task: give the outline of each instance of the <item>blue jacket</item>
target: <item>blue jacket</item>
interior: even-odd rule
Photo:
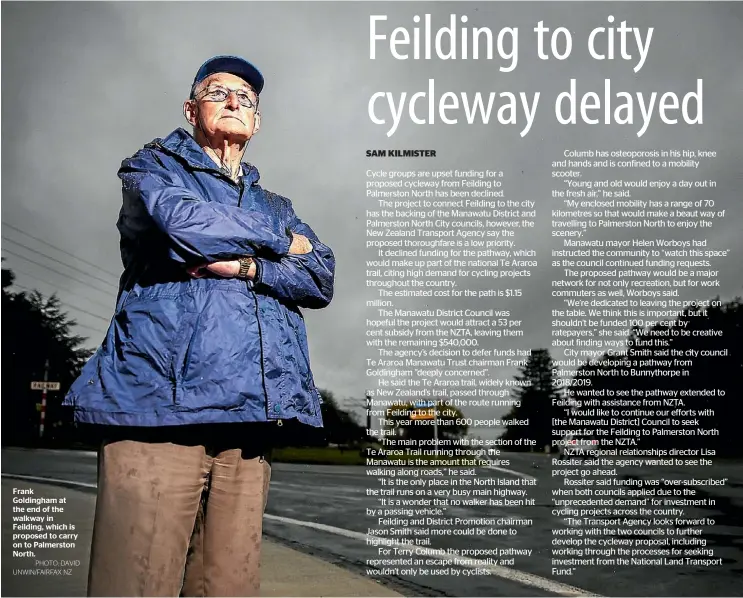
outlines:
[[[179,128],[164,139],[156,139],[123,163],[118,173],[123,185],[123,204],[117,226],[121,236],[120,247],[124,267],[115,312],[105,338],[67,394],[63,404],[73,406],[76,422],[134,426],[273,421],[293,418],[308,425],[322,427],[321,400],[311,373],[305,325],[301,309],[327,307],[333,296],[335,261],[332,251],[295,215],[290,200],[265,190],[258,184],[259,172],[245,162],[240,186],[223,174],[188,133]],[[185,267],[253,255],[259,271],[253,281],[212,277],[195,279],[188,275]],[[310,238],[314,251],[303,255],[289,255],[290,230]]]

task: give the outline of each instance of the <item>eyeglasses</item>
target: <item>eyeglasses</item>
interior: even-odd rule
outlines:
[[[211,102],[225,102],[233,91],[238,99],[240,105],[248,109],[257,109],[258,99],[252,96],[246,91],[240,89],[236,90],[222,87],[215,87],[207,89],[199,95],[198,99],[202,99]]]

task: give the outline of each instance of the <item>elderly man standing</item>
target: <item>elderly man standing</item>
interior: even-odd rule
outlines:
[[[201,65],[183,111],[194,132],[178,129],[163,139],[156,139],[122,163],[123,204],[118,223],[124,268],[114,317],[104,340],[69,391],[64,403],[73,407],[76,421],[102,433],[98,465],[98,490],[87,594],[94,596],[250,596],[258,594],[261,533],[270,475],[270,447],[277,427],[286,419],[321,428],[320,398],[311,371],[302,309],[327,307],[333,294],[335,260],[332,252],[295,213],[289,200],[261,188],[257,169],[242,160],[249,141],[260,127],[259,99],[265,79],[253,64],[236,56],[216,56]]]

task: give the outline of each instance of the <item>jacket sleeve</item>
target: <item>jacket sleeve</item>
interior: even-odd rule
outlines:
[[[233,259],[238,256],[253,255],[264,249],[278,256],[286,255],[291,242],[290,238],[269,215],[232,206],[204,200],[195,190],[187,188],[178,175],[165,167],[158,159],[154,152],[144,150],[137,153],[134,157],[124,161],[118,173],[123,185],[123,203],[120,228],[126,229],[128,218],[132,223],[131,229],[136,229],[133,223],[141,219],[143,210],[171,240],[170,258],[183,263],[203,263]]]
[[[334,291],[335,258],[331,249],[320,240],[311,228],[297,217],[292,208],[289,200],[285,199],[288,213],[287,220],[289,230],[306,236],[311,242],[313,248],[311,252],[306,254],[289,254],[275,260],[261,257],[255,259],[257,266],[257,274],[254,280],[254,288],[259,291],[263,290],[280,299],[289,300],[299,307],[312,308],[324,308],[331,302]]]

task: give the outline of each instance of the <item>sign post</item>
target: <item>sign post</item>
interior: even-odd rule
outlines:
[[[434,406],[434,433],[435,455],[437,459],[439,455],[439,449],[438,426],[438,411],[439,403],[437,400]]]
[[[42,397],[40,407],[40,415],[39,438],[43,437],[45,425],[45,416],[47,401],[47,390],[55,391],[60,389],[60,382],[48,382],[49,366],[49,360],[45,360],[44,381],[31,381],[31,390],[42,390]]]

